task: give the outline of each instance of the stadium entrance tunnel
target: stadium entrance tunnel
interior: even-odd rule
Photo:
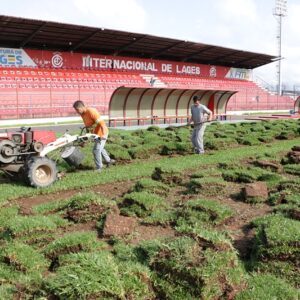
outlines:
[[[295,104],[294,110],[295,112],[300,114],[300,96],[296,99]]]
[[[190,108],[192,104],[192,98],[196,95],[200,97],[200,102],[208,107],[218,119],[222,119],[226,118],[226,110],[227,104],[232,95],[237,91],[204,90],[188,89],[145,88],[138,88],[120,87],[112,95],[109,105],[109,126],[113,127],[120,126],[142,125],[159,124],[186,123],[190,115]]]

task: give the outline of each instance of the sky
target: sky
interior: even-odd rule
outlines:
[[[141,33],[184,40],[273,55],[278,56],[277,30],[279,21],[272,15],[275,7],[275,0],[145,0],[9,0],[0,0],[1,6],[1,14],[5,15],[75,24]],[[287,88],[300,90],[300,0],[287,0],[287,16],[282,19],[282,82]],[[260,78],[273,86],[277,83],[276,62],[254,70],[254,76]]]

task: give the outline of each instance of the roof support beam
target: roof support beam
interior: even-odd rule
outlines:
[[[241,60],[229,61],[226,63],[219,64],[219,65],[223,65],[232,66],[237,68],[241,68],[252,69],[259,66],[266,64],[267,63],[260,63],[259,65],[255,66],[254,67],[253,63],[249,66],[243,65],[243,63],[249,61],[253,59],[259,58],[260,55],[258,54],[256,55],[250,56]],[[207,61],[206,64],[213,65],[224,58],[226,58],[225,54],[224,56],[216,58],[212,60]],[[238,54],[241,51],[237,51]],[[230,55],[231,54],[227,55],[230,56]]]
[[[33,37],[43,29],[47,24],[47,22],[46,22],[41,25],[34,31],[24,40],[20,43],[19,47],[22,48],[30,41],[31,41]]]
[[[117,56],[118,55],[129,47],[133,45],[138,42],[142,41],[147,35],[143,35],[139,37],[140,38],[133,37],[132,41],[131,41],[128,43],[118,48],[113,54],[115,56]]]
[[[254,55],[249,57],[248,57],[244,59],[236,61],[236,63],[240,64],[241,63],[247,62],[248,61],[259,57],[259,55]]]
[[[151,59],[152,59],[175,47],[180,45],[186,43],[185,41],[180,41],[178,42],[172,44],[172,45],[165,47],[161,49],[155,53],[151,55]]]
[[[208,46],[204,47],[204,48],[189,55],[188,54],[185,58],[184,57],[182,61],[185,62],[189,59],[206,51],[212,49],[216,47],[214,46]]]
[[[100,30],[101,32],[101,29],[98,29],[88,36],[75,45],[68,50],[70,51],[74,51],[80,47],[85,43],[95,36]]]
[[[225,54],[221,56],[219,56],[213,59],[215,62],[216,62],[223,59],[224,58],[231,57],[229,56],[233,55],[237,53],[239,53],[242,51],[238,50],[234,50],[236,51],[233,51],[229,53]]]

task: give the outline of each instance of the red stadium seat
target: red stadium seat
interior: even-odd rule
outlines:
[[[73,114],[72,104],[74,100],[79,98],[93,105],[102,102],[105,107],[100,109],[107,111],[107,106],[111,95],[119,86],[138,87],[149,88],[149,82],[145,78],[150,75],[128,74],[125,72],[114,72],[114,71],[98,73],[97,71],[81,70],[50,70],[38,69],[34,70],[27,68],[22,69],[0,68],[0,95],[1,103],[4,98],[7,104],[6,109],[11,107],[17,103],[17,98],[19,98],[20,108],[17,112],[11,108],[9,116],[22,115],[47,116],[51,115],[55,116],[64,114],[68,115]],[[165,87],[186,89],[231,90],[236,90],[239,92],[231,97],[227,107],[228,110],[273,109],[288,109],[293,107],[294,100],[289,97],[278,97],[270,94],[251,81],[228,79],[197,78],[190,76],[156,75],[157,79],[163,83]],[[4,113],[0,106],[0,118],[4,118]],[[21,105],[25,105],[25,108],[21,108]],[[257,102],[256,100],[257,95],[259,97]],[[47,108],[40,108],[41,105]]]

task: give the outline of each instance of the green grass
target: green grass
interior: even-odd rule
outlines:
[[[110,200],[104,199],[98,194],[97,194],[93,192],[86,192],[84,193],[79,193],[70,198],[70,199],[67,203],[67,208],[72,209],[83,209],[87,207],[92,204],[94,204],[105,207],[111,207],[113,204]]]
[[[9,224],[10,220],[17,216],[19,211],[19,207],[15,206],[13,207],[5,207],[0,209],[0,229],[2,232],[4,228]]]
[[[135,215],[139,217],[144,217],[148,216],[153,212],[159,209],[166,208],[166,204],[163,198],[159,196],[152,193],[150,193],[146,191],[141,191],[143,192],[133,192],[125,195],[123,200],[120,204],[121,210],[120,210],[122,214],[128,215],[130,216]]]
[[[120,261],[116,259],[108,252],[103,251],[95,253],[83,253],[71,254],[67,256],[61,261],[62,265],[57,270],[56,274],[47,278],[44,284],[44,289],[62,299],[125,299],[131,299],[136,300],[145,299],[152,299],[154,296],[151,284],[150,270],[146,267],[136,262]]]
[[[163,196],[166,196],[170,190],[170,187],[163,183],[158,181],[153,180],[149,178],[142,178],[141,180],[137,181],[133,189],[134,191],[138,192],[145,191]]]
[[[284,218],[277,218],[273,220],[264,228],[264,230],[266,237],[268,246],[275,246],[285,244],[292,246],[300,247],[300,227],[298,222],[290,220],[288,220]],[[278,233],[278,225],[282,225],[281,229]]]
[[[215,224],[219,224],[223,222],[234,215],[234,212],[227,206],[221,204],[215,201],[203,199],[198,199],[196,200],[192,200],[188,201],[185,205],[185,208],[193,210],[206,212],[209,216],[210,220],[211,221]]]
[[[269,189],[273,188],[278,186],[279,182],[280,182],[286,179],[286,178],[281,175],[274,173],[267,173],[260,175],[257,179],[258,181],[262,181],[266,182],[267,185]]]
[[[270,260],[266,262],[257,262],[254,267],[253,270],[258,273],[263,274],[271,274],[279,278],[283,279],[288,283],[293,286],[299,289],[300,287],[300,271],[296,264],[293,264],[295,263],[288,261]]]
[[[244,281],[244,273],[238,261],[236,254],[231,251],[216,252],[210,249],[203,250],[193,239],[184,238],[178,238],[162,245],[159,251],[152,259],[149,267],[154,270],[157,275],[158,281],[158,294],[167,299],[178,299],[186,293],[188,299],[207,299],[226,298],[227,292],[224,287],[234,287],[237,291]],[[175,295],[171,295],[171,291],[175,291]]]
[[[0,254],[0,259],[2,263],[5,263],[10,266],[14,269],[18,271],[24,272],[37,271],[41,272],[46,270],[49,265],[49,263],[44,256],[30,246],[22,243],[16,242],[12,242],[10,243],[6,243],[4,248],[1,249]]]
[[[109,143],[106,148],[106,149],[109,153],[111,157],[112,158],[119,161],[126,160],[124,161],[130,160],[132,159],[128,151],[128,149],[125,149],[125,148],[115,144],[110,145]]]
[[[58,238],[46,246],[43,252],[45,256],[53,260],[63,254],[81,252],[79,251],[87,252],[100,250],[107,245],[105,243],[98,241],[95,233],[89,232],[77,232],[73,233],[67,234],[60,238]]]
[[[300,164],[286,164],[288,165],[284,165],[284,171],[289,174],[300,176]]]
[[[157,209],[153,211],[150,215],[146,217],[142,220],[141,221],[142,224],[155,225],[160,225],[165,226],[173,224],[175,222],[177,215],[175,210],[169,209],[167,210],[163,208],[164,209]]]
[[[299,206],[300,204],[300,193],[294,192],[290,190],[286,189],[287,190],[278,191],[276,190],[270,193],[268,201],[271,204],[269,205],[288,204],[294,204]]]
[[[160,154],[165,155],[179,154],[183,154],[192,153],[191,148],[190,142],[180,142],[172,141],[163,145],[161,149]]]
[[[277,206],[274,210],[274,212],[278,212],[283,214],[284,216],[300,221],[300,205],[294,204],[284,204]]]
[[[262,134],[273,138],[283,131],[297,131],[294,123],[279,122],[268,128],[268,123],[215,125],[208,126],[206,133],[206,141],[214,141],[218,147],[227,149],[216,151],[208,151],[204,156],[190,155],[190,128],[179,128],[139,130],[134,132],[115,131],[110,134],[110,149],[128,153],[134,149],[143,157],[143,149],[147,151],[147,162],[130,156],[130,163],[103,170],[101,175],[87,169],[93,167],[91,144],[82,150],[86,153],[85,170],[76,172],[58,160],[60,170],[67,172],[67,176],[48,189],[34,189],[16,184],[1,184],[0,202],[8,206],[0,208],[0,291],[6,298],[39,299],[122,299],[231,299],[244,288],[246,294],[254,290],[246,287],[253,283],[242,266],[243,262],[252,271],[263,274],[271,273],[298,287],[299,223],[290,213],[299,206],[299,184],[297,175],[282,173],[281,169],[276,173],[252,166],[251,161],[259,159],[280,162],[282,156],[294,145],[299,144],[300,139],[284,140],[267,145],[261,143],[256,146],[237,146],[237,139],[247,136],[259,139]],[[240,260],[231,237],[243,232],[225,230],[235,219],[230,220],[234,213],[228,206],[213,200],[228,197],[231,187],[239,185],[225,182],[220,174],[233,170],[242,172],[255,180],[264,180],[271,190],[270,202],[277,205],[274,210],[276,214],[253,221],[256,231],[254,247],[249,263],[242,255]],[[74,222],[98,221],[98,229],[105,221],[105,215],[118,204],[122,213],[138,217],[138,222],[149,226],[145,230],[159,230],[160,226],[165,226],[175,233],[175,237],[137,242],[121,237],[112,237],[107,245],[96,227],[86,232],[72,232],[77,226]],[[76,188],[80,193],[70,198],[37,205],[32,208],[33,215],[22,216],[22,211],[13,201],[10,207],[9,199],[43,194]],[[90,192],[89,188],[98,184],[121,184],[125,181],[137,183],[120,199],[105,199],[98,193]],[[202,197],[186,193],[183,188],[193,179],[198,185],[199,193],[205,189],[210,192],[213,184],[223,189],[216,196],[193,200]],[[164,157],[159,155],[162,145],[170,146],[175,145],[173,157]],[[278,294],[295,290],[288,285],[282,290],[275,284]],[[153,174],[156,180],[150,179]],[[257,295],[263,295],[263,290]]]
[[[222,171],[222,175],[224,179],[225,180],[231,182],[246,183],[250,183],[254,182],[266,174],[270,174],[270,172],[265,171],[260,168],[254,167],[240,167],[242,166]]]
[[[154,172],[153,172],[151,177],[155,180],[160,181],[166,184],[173,185],[173,186],[182,183],[182,176],[180,172],[178,171],[176,167],[170,166],[169,165],[166,167],[155,167]]]
[[[93,220],[97,220],[108,212],[109,209],[115,206],[115,202],[104,198],[97,194],[93,192],[87,192],[85,193],[79,193],[70,198],[67,202],[65,209],[67,218],[71,220],[76,223],[82,223],[87,222]]]
[[[208,150],[224,150],[230,148],[237,147],[238,145],[238,143],[236,139],[232,137],[227,137],[225,134],[224,137],[220,137],[216,139],[215,137],[211,136],[210,138],[208,135],[204,142],[204,148]]]
[[[126,174],[126,179],[131,180],[151,175],[155,167],[163,168],[167,168],[171,165],[176,171],[181,172],[185,170],[196,170],[205,166],[220,162],[227,163],[251,156],[257,153],[266,151],[270,154],[285,151],[295,145],[299,144],[300,138],[292,140],[282,141],[273,143],[271,149],[268,145],[264,145],[249,147],[243,147],[243,151],[239,148],[235,148],[230,151],[225,150],[216,152],[211,155],[198,156],[192,155],[170,158],[163,158],[158,161],[148,162],[135,162],[131,164],[122,166],[117,166],[104,171],[105,176],[95,176],[94,171],[85,171],[70,173],[64,178],[48,188],[42,189],[36,189],[15,183],[3,183],[0,198],[0,203],[4,204],[7,200],[17,198],[21,196],[30,196],[55,192],[72,189],[80,189],[102,184],[124,180],[124,174]]]
[[[257,228],[256,240],[255,247],[253,252],[253,256],[254,260],[258,260],[266,258],[275,259],[290,260],[292,261],[297,260],[300,254],[300,227],[298,221],[287,218],[280,215],[269,215],[269,216],[257,219],[253,223]]]
[[[300,179],[298,176],[297,178],[289,180],[285,180],[279,183],[278,188],[279,192],[280,191],[288,190],[294,193],[300,193]]]
[[[34,249],[39,250],[42,248],[46,246],[54,240],[55,240],[56,236],[55,235],[55,231],[50,232],[44,231],[38,231],[36,232],[32,232],[29,234],[24,235],[22,236],[18,236],[16,239],[18,242],[25,243],[33,247]]]
[[[15,299],[15,295],[17,291],[16,287],[14,285],[10,284],[4,284],[0,285],[0,294],[2,298],[2,299],[11,300]]]
[[[239,137],[237,138],[237,142],[242,145],[252,146],[259,145],[261,143],[259,139],[258,140],[259,136],[260,135],[250,135],[252,136],[247,136]]]
[[[2,284],[7,284],[14,283],[14,281],[19,279],[19,273],[21,272],[16,271],[13,265],[11,265],[11,266],[7,264],[8,260],[5,261],[7,262],[0,262],[0,288]],[[2,257],[1,260],[4,260],[4,257]]]
[[[133,159],[145,159],[150,158],[151,155],[156,153],[160,151],[161,150],[159,150],[161,146],[159,142],[158,144],[151,144],[141,145],[131,148],[128,152]]]
[[[216,196],[222,193],[223,191],[226,187],[226,182],[222,179],[224,178],[212,177],[206,177],[202,178],[195,178],[191,179],[188,185],[189,192],[198,194],[202,194],[210,196]]]
[[[209,249],[210,250],[206,250],[204,256],[206,260],[204,267],[201,271],[204,282],[204,287],[202,291],[202,295],[203,299],[214,299],[217,297],[222,297],[226,298],[233,290],[237,291],[242,289],[246,281],[244,270],[239,261],[235,252],[231,251],[216,252]],[[222,281],[225,277],[226,284],[226,288],[225,290]]]
[[[220,177],[222,175],[221,171],[214,167],[208,167],[203,170],[200,170],[196,172],[191,175],[191,178],[196,178],[213,177]]]
[[[257,138],[260,142],[265,143],[270,143],[274,141],[275,137],[275,136],[268,134],[264,134],[264,133],[262,134]]]
[[[45,280],[45,290],[62,299],[86,299],[93,296],[102,299],[117,298],[124,299],[125,293],[118,270],[118,267],[112,255],[107,252],[100,252],[98,253],[80,253],[69,256],[69,261],[58,268],[56,273]]]
[[[120,261],[120,262],[125,261],[139,262],[138,256],[136,252],[136,246],[129,244],[128,244],[121,240],[115,240],[112,246],[113,246],[112,252],[115,258]],[[144,258],[140,260],[144,262]],[[140,247],[141,243],[138,247]]]
[[[254,299],[259,300],[272,300],[276,299],[281,300],[295,300],[299,299],[300,295],[298,290],[297,290],[291,286],[286,282],[272,275],[266,274],[256,274],[254,273],[251,277],[249,281],[249,285],[247,289],[239,294],[235,299],[238,300],[250,300]]]
[[[18,237],[38,232],[51,232],[55,231],[59,227],[63,227],[68,225],[67,221],[56,215],[49,216],[17,216],[13,218],[8,221],[5,227],[5,232],[12,237]]]
[[[125,295],[124,299],[142,300],[155,299],[155,294],[153,290],[152,283],[152,276],[151,272],[149,268],[139,263],[125,261],[118,262],[118,267]]]
[[[51,202],[49,202],[38,205],[32,207],[32,211],[37,214],[42,214],[58,212],[65,210],[68,206],[72,199],[61,199]]]
[[[213,248],[217,250],[220,249],[233,249],[233,247],[230,240],[225,234],[221,232],[208,227],[203,223],[200,222],[191,224],[186,223],[179,220],[175,228],[179,233],[187,235],[192,237],[201,244],[205,247]]]

